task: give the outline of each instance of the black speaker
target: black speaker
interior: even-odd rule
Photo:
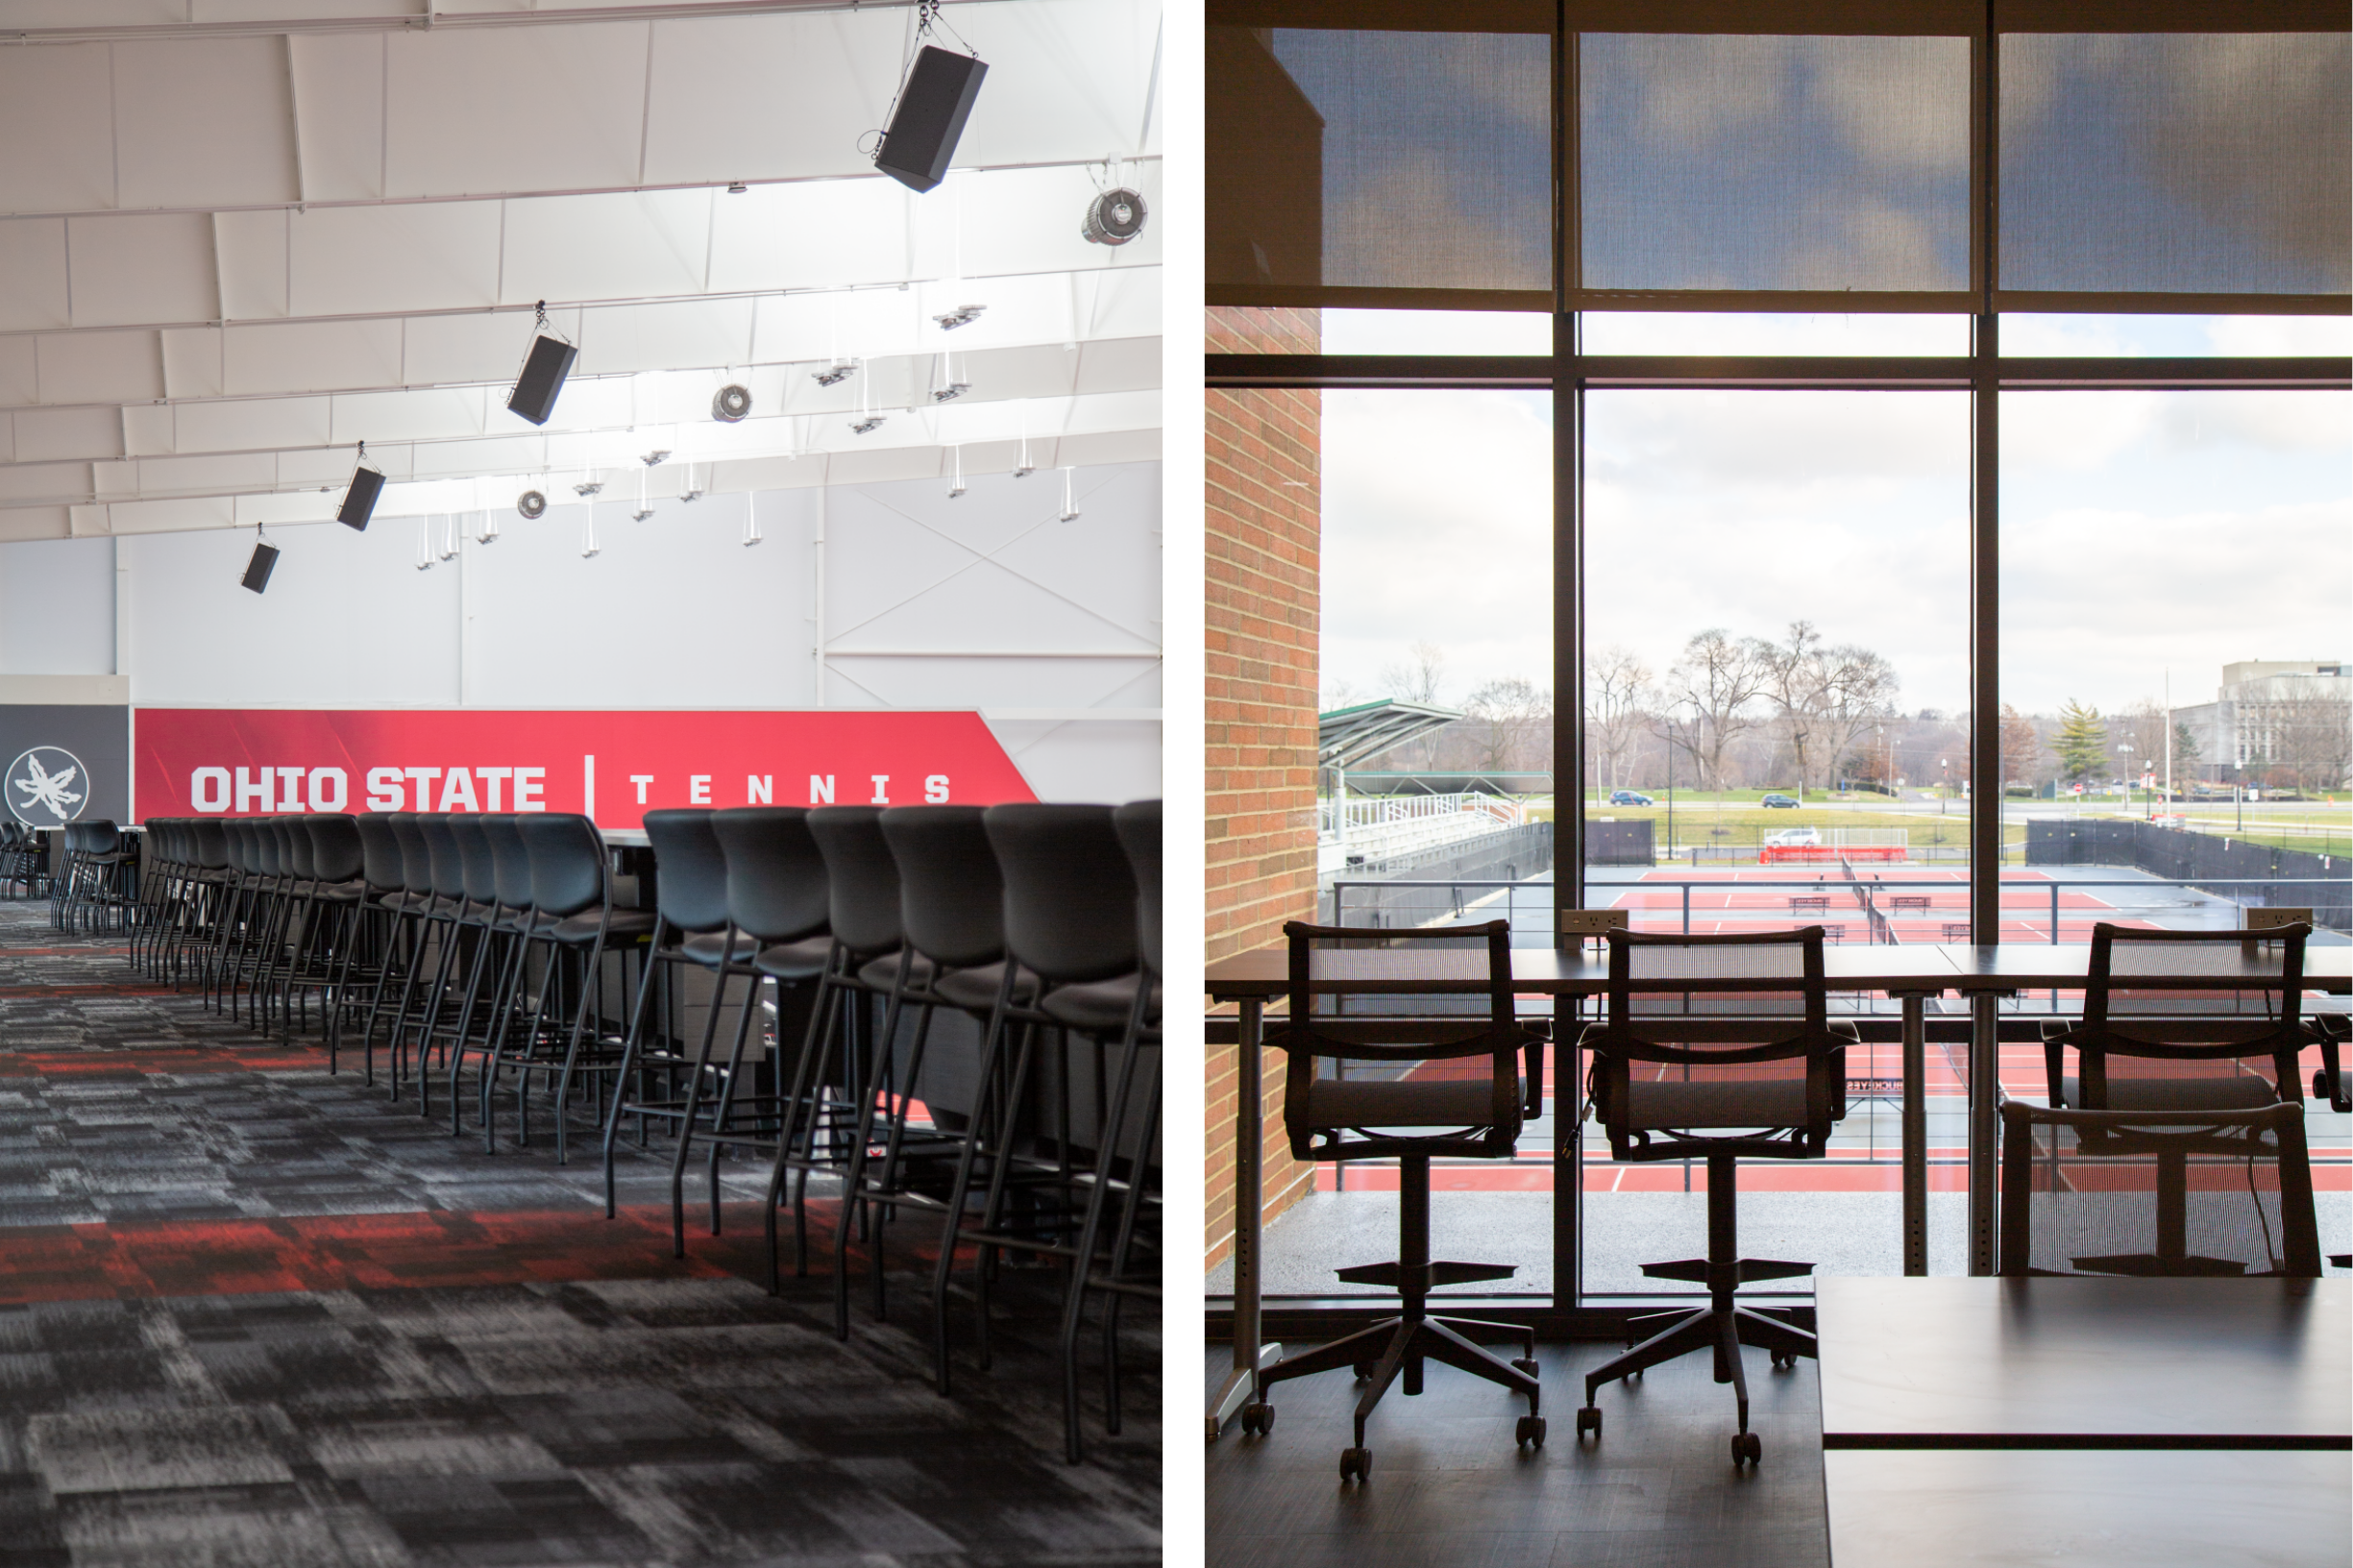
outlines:
[[[384,476],[379,471],[364,467],[355,467],[336,520],[355,530],[365,531],[384,482]]]
[[[259,595],[265,591],[280,551],[264,543],[258,543],[240,582],[245,589]]]
[[[874,161],[880,170],[919,192],[931,190],[943,182],[988,67],[976,59],[927,46],[919,53]]]
[[[536,426],[544,425],[551,414],[558,395],[578,353],[576,347],[551,336],[537,335],[509,399],[508,408]]]

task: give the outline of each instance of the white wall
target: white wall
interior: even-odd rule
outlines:
[[[0,672],[14,674],[101,675],[116,674],[115,565],[114,540],[99,537],[0,545]]]
[[[641,525],[626,492],[597,506],[598,555],[582,559],[582,509],[576,502],[528,523],[508,511],[494,545],[464,538],[457,558],[418,571],[420,520],[379,517],[364,534],[331,524],[273,529],[282,552],[265,596],[238,586],[256,535],[229,529],[0,546],[0,674],[101,674],[114,669],[118,589],[132,701],[154,706],[606,708],[980,708],[1041,798],[1115,800],[1160,795],[1160,465],[1133,462],[1076,470],[1071,486],[1079,518],[1064,524],[1062,474],[973,476],[959,498],[940,479],[703,497],[694,503],[665,502]],[[763,543],[742,545],[747,506],[755,506]]]

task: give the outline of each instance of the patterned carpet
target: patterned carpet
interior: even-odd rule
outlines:
[[[1010,1270],[988,1372],[965,1354],[952,1402],[930,1388],[921,1236],[894,1226],[893,1319],[876,1325],[860,1303],[849,1343],[834,1340],[826,1249],[774,1299],[762,1290],[758,1169],[728,1170],[723,1236],[707,1235],[699,1182],[689,1180],[688,1259],[670,1258],[666,1158],[624,1160],[621,1218],[606,1221],[594,1154],[559,1167],[544,1139],[492,1156],[347,1072],[330,1077],[322,1048],[271,1042],[135,975],[113,941],[60,939],[39,905],[0,905],[0,1568],[316,1565],[796,1564],[925,1566],[1159,1562],[1159,1325],[1135,1312],[1122,1341],[1124,1433],[1105,1435],[1091,1375],[1087,1464],[1065,1464],[1053,1350],[1058,1276]],[[812,1203],[813,1235],[830,1237],[832,1209]]]

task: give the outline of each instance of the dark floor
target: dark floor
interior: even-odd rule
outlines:
[[[1066,1465],[1051,1349],[1058,1278],[1016,1272],[989,1372],[964,1357],[953,1401],[931,1389],[921,1237],[895,1226],[893,1320],[876,1326],[861,1305],[848,1344],[835,1341],[825,1256],[775,1299],[763,1291],[756,1169],[730,1173],[724,1237],[690,1224],[687,1259],[670,1258],[666,1162],[625,1161],[620,1219],[605,1220],[594,1156],[558,1167],[544,1139],[490,1156],[346,1072],[331,1078],[316,1046],[270,1042],[134,975],[112,939],[58,939],[43,905],[0,905],[0,1567],[262,1568],[266,1565],[903,1564],[1157,1563],[1160,1559],[1158,1325],[1140,1321],[1126,1338],[1125,1432],[1109,1438],[1091,1399],[1089,1462]],[[811,1206],[824,1237],[832,1208]]]
[[[1424,1395],[1409,1399],[1393,1386],[1367,1427],[1373,1475],[1360,1485],[1338,1479],[1338,1452],[1351,1444],[1358,1385],[1344,1369],[1278,1385],[1275,1429],[1267,1438],[1243,1437],[1237,1422],[1208,1450],[1208,1561],[1228,1568],[1828,1568],[1816,1363],[1775,1373],[1762,1350],[1747,1353],[1752,1431],[1760,1434],[1765,1457],[1754,1469],[1734,1470],[1728,1445],[1735,1424],[1730,1387],[1712,1383],[1709,1357],[1693,1356],[1601,1389],[1605,1437],[1580,1445],[1573,1433],[1584,1369],[1621,1351],[1620,1344],[1539,1345],[1549,1439],[1543,1449],[1513,1449],[1513,1426],[1526,1402],[1459,1372],[1432,1364]],[[1229,1346],[1209,1346],[1207,1392],[1232,1364]]]

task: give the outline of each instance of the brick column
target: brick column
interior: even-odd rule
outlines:
[[[1206,410],[1206,956],[1209,961],[1278,942],[1284,920],[1314,918],[1316,744],[1319,675],[1320,394],[1313,390],[1208,392]],[[1231,1250],[1234,1200],[1233,1125],[1238,1070],[1234,1046],[1211,1048],[1207,1062],[1206,1267],[1214,1267]],[[1321,327],[1315,310],[1209,310],[1209,352],[1318,352]],[[1312,1189],[1313,1167],[1291,1160],[1281,1121],[1283,1056],[1270,1050],[1265,1057],[1264,1214],[1271,1218]]]

